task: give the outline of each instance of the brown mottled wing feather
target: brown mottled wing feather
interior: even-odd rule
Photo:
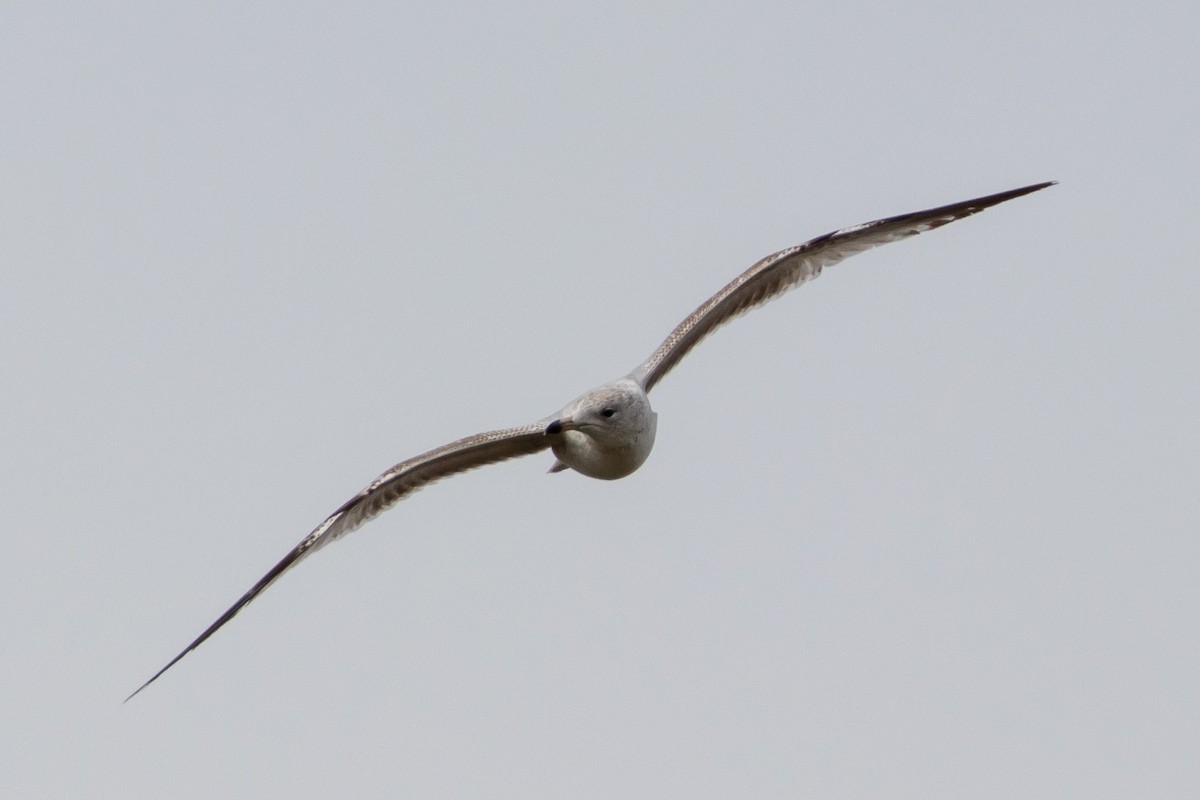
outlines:
[[[755,264],[724,287],[679,324],[649,358],[630,375],[648,391],[697,344],[719,326],[752,309],[766,303],[819,274],[824,268],[863,251],[939,227],[1005,201],[1045,188],[1055,182],[1045,182],[946,206],[882,219],[835,231],[768,256]]]
[[[311,553],[360,526],[413,492],[440,479],[481,466],[542,451],[551,445],[543,424],[532,425],[483,433],[459,440],[398,464],[381,475],[321,523],[221,616],[174,658],[125,700],[129,700],[217,631],[283,574]]]

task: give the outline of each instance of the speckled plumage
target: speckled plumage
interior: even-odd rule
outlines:
[[[630,474],[643,464],[653,446],[657,418],[649,403],[648,392],[701,340],[721,325],[819,275],[822,269],[864,250],[931,230],[989,207],[1052,185],[1047,182],[928,210],[882,219],[835,231],[765,257],[733,280],[681,322],[655,351],[629,375],[586,392],[558,412],[535,423],[466,437],[402,462],[387,470],[322,522],[195,640],[126,699],[130,699],[218,630],[288,570],[312,552],[350,532],[425,485],[474,468],[549,449],[557,456],[551,472],[570,468],[590,477],[614,479]]]

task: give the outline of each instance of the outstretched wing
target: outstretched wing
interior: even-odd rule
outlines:
[[[988,196],[935,208],[873,221],[832,232],[765,257],[724,287],[679,324],[649,358],[630,374],[647,392],[697,344],[719,326],[752,309],[766,303],[819,274],[824,268],[863,251],[939,227],[1005,201],[1045,188],[1055,182],[1045,182]]]
[[[481,466],[542,451],[550,446],[551,438],[546,434],[544,425],[532,424],[526,426],[483,433],[459,440],[400,463],[385,472],[321,523],[225,612],[182,651],[126,699],[132,698],[218,630],[283,574],[311,553],[362,525],[413,492],[440,479]]]

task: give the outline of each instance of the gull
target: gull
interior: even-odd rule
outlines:
[[[652,354],[629,374],[585,392],[556,413],[531,424],[476,434],[450,443],[392,466],[330,515],[180,653],[125,699],[130,700],[223,626],[281,576],[313,552],[351,532],[417,490],[433,482],[475,468],[550,449],[555,457],[550,473],[570,469],[592,478],[612,480],[630,475],[646,461],[655,440],[656,418],[647,393],[701,340],[725,323],[819,275],[824,268],[872,248],[931,230],[1004,202],[1054,185],[1054,180],[926,210],[885,218],[834,231],[764,257],[717,292],[681,322]]]

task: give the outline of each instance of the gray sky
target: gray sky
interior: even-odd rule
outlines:
[[[0,281],[0,466],[9,534],[0,568],[0,760],[11,797],[415,797],[728,798],[1195,797],[1200,790],[1199,500],[1200,278],[1195,252],[1200,14],[1195,4],[904,4],[891,11],[844,4],[430,4],[423,10],[357,5],[6,4],[0,15]],[[206,626],[321,519],[390,464],[469,433],[532,421],[640,362],[684,315],[759,256],[831,229],[1051,178],[1062,185],[853,260],[708,339],[657,388],[658,448],[641,471],[617,483],[546,473],[548,455],[488,468],[429,488],[298,568],[129,705],[120,701]]]

